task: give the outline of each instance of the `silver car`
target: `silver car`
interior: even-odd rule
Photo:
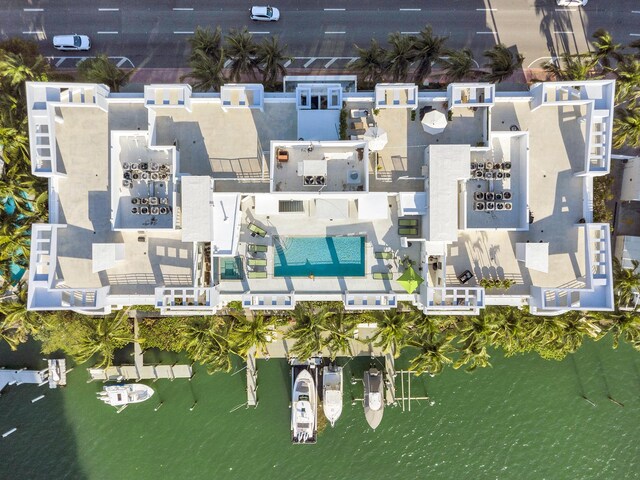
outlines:
[[[85,35],[71,34],[73,35],[64,35],[54,36],[53,41],[53,45],[55,49],[66,51],[83,51],[90,50],[91,46],[91,42],[89,37]]]
[[[253,6],[250,10],[250,16],[251,20],[256,21],[278,21],[280,17],[280,13],[278,9],[274,7],[268,6]]]

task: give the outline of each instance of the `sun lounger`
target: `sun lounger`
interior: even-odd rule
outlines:
[[[248,248],[249,252],[255,253],[258,252],[267,252],[268,248],[267,246],[263,245],[249,244]]]
[[[250,258],[248,259],[247,260],[247,264],[251,266],[266,266],[267,264],[267,260],[265,259],[254,258]]]
[[[377,273],[373,273],[373,279],[380,280],[389,280],[393,279],[393,274],[391,273],[387,273],[375,272]]]
[[[247,275],[249,279],[258,279],[267,278],[267,272],[265,271],[249,271]]]
[[[412,227],[416,227],[418,224],[418,220],[416,219],[399,219],[399,226]]]
[[[262,237],[265,237],[267,232],[262,228],[255,224],[251,223],[248,225],[248,229],[252,232]]]
[[[389,251],[384,251],[380,252],[375,252],[375,258],[378,259],[393,259],[394,257],[394,253]]]
[[[399,228],[398,231],[399,235],[418,235],[418,229],[416,228],[408,228],[404,227],[406,228]]]

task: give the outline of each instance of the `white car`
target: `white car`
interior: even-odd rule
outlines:
[[[557,5],[560,6],[584,6],[587,4],[588,0],[557,0]]]
[[[253,6],[250,10],[250,16],[251,20],[256,21],[278,21],[280,17],[280,13],[278,9],[274,7],[268,6]]]
[[[74,34],[72,35],[64,35],[54,36],[53,41],[53,45],[55,49],[66,51],[83,51],[90,50],[91,46],[91,42],[89,36],[83,35]]]

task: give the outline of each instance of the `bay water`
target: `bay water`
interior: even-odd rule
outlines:
[[[612,351],[610,338],[596,343],[587,341],[579,351],[562,362],[546,361],[532,354],[505,359],[499,352],[492,352],[492,367],[469,373],[448,369],[438,377],[413,377],[413,396],[430,396],[430,401],[412,402],[411,412],[387,406],[381,426],[374,432],[367,425],[359,399],[362,395],[362,383],[349,381],[352,375],[359,378],[374,359],[360,358],[349,361],[345,369],[344,411],[335,428],[327,427],[319,435],[317,445],[292,445],[290,441],[290,371],[284,359],[258,360],[258,408],[245,408],[245,373],[207,375],[204,367],[196,365],[194,380],[160,380],[151,384],[157,393],[144,404],[130,406],[119,414],[95,398],[103,383],[87,383],[86,365],[78,366],[68,375],[69,385],[58,391],[32,385],[10,386],[0,398],[0,434],[17,426],[18,431],[0,441],[0,479],[293,479],[561,479],[628,479],[639,477],[640,439],[640,354],[626,345]],[[11,367],[43,367],[36,343],[29,343],[14,353],[1,347],[0,365]],[[145,363],[182,361],[176,356],[151,352],[145,355]],[[33,404],[31,400],[43,393],[45,398]],[[404,357],[395,367],[407,366]]]

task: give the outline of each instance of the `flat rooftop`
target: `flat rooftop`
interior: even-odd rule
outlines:
[[[58,174],[50,177],[55,194],[51,222],[67,226],[57,232],[57,288],[83,289],[110,286],[109,295],[143,296],[148,303],[158,287],[208,289],[236,299],[248,293],[290,294],[311,298],[321,295],[407,293],[397,281],[408,261],[430,286],[461,287],[460,275],[468,269],[474,276],[465,286],[473,287],[486,278],[515,280],[508,294],[530,296],[533,287],[583,288],[594,263],[602,266],[601,253],[605,240],[588,245],[580,225],[588,222],[588,182],[580,174],[589,163],[585,158],[593,131],[592,105],[577,97],[575,103],[541,104],[538,97],[491,98],[490,105],[457,106],[448,113],[442,94],[426,93],[411,101],[412,86],[403,86],[397,91],[415,106],[415,113],[401,103],[375,110],[374,94],[352,94],[345,102],[348,141],[299,139],[300,119],[294,94],[268,94],[250,107],[223,108],[216,95],[191,95],[189,87],[167,88],[178,100],[151,104],[143,98],[119,97],[113,101],[98,96],[91,108],[76,108],[75,104],[55,103],[54,112],[38,108],[38,123],[54,119]],[[325,277],[275,277],[277,247],[290,237],[364,237],[363,276]],[[548,244],[548,271],[528,268],[516,254],[525,243]],[[448,117],[442,133],[427,133],[420,115],[435,110]],[[374,146],[364,136],[374,126],[382,137]],[[588,250],[596,260],[585,260]],[[48,93],[57,102],[61,96]]]

